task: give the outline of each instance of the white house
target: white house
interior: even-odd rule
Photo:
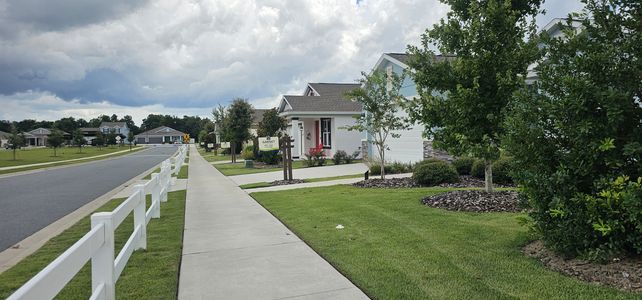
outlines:
[[[432,147],[432,141],[423,137],[425,127],[420,124],[412,124],[409,130],[393,131],[401,136],[397,138],[389,137],[386,142],[390,149],[386,153],[386,161],[391,162],[414,163],[421,161],[427,158],[452,159],[447,153],[437,150]],[[409,57],[406,53],[384,53],[377,62],[372,70],[381,71],[390,74],[394,73],[400,76],[409,71],[409,67],[406,63]],[[406,73],[400,92],[405,98],[410,99],[418,96],[416,85],[410,76]],[[378,160],[376,148],[370,141],[371,137],[366,134],[362,138],[362,147],[368,151],[363,154]],[[409,116],[403,108],[398,109],[398,115],[404,117]],[[437,56],[437,60],[448,59],[448,57],[442,56]]]
[[[309,83],[302,95],[284,95],[278,107],[279,115],[285,118],[288,122],[286,133],[294,139],[292,153],[293,158],[302,158],[312,148],[322,145],[326,156],[331,156],[339,150],[343,150],[350,154],[361,149],[361,133],[357,131],[348,131],[342,127],[355,125],[355,116],[359,116],[362,112],[361,104],[347,100],[344,95],[348,91],[359,88],[360,84],[330,83]]]

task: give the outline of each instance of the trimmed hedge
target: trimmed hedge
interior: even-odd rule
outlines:
[[[472,167],[475,161],[475,159],[471,157],[460,157],[453,161],[453,165],[456,169],[459,175],[470,175],[471,173]]]
[[[443,183],[448,183],[457,182],[459,178],[457,171],[454,166],[444,161],[424,161],[416,165],[412,178],[419,184],[431,186]]]

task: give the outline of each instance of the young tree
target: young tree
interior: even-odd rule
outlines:
[[[246,101],[248,99],[236,98],[228,109],[225,117],[224,118],[222,129],[221,139],[225,141],[229,141],[231,145],[232,162],[236,162],[236,145],[244,142],[251,138],[251,135],[249,131],[252,121],[253,107]]]
[[[47,142],[48,146],[53,148],[54,152],[54,157],[58,156],[57,155],[57,151],[56,153],[57,148],[61,146],[64,142],[64,137],[62,131],[58,129],[52,129],[50,134],[48,135]]]
[[[96,137],[94,138],[94,142],[99,148],[99,150],[102,150],[102,148],[105,144],[105,138],[104,134],[100,131],[99,130],[96,134]]]
[[[79,148],[79,153],[82,153],[82,147],[86,142],[86,141],[82,132],[80,129],[76,129],[73,133],[72,138],[72,143]]]
[[[129,131],[127,138],[127,140],[129,144],[130,151],[132,150],[132,146],[135,139],[135,137],[133,131]]]
[[[409,66],[416,71],[411,73],[421,97],[410,103],[408,111],[412,119],[425,123],[428,135],[434,138],[436,147],[446,150],[455,155],[471,154],[485,160],[485,187],[487,192],[492,192],[492,162],[500,156],[500,140],[504,133],[503,127],[509,103],[514,92],[521,87],[529,64],[537,57],[536,39],[525,40],[526,35],[534,35],[536,29],[534,19],[539,11],[540,0],[473,0],[469,1],[455,0],[440,0],[452,7],[446,18],[422,35],[421,47],[408,46],[411,57]],[[436,57],[431,49],[430,45],[436,45],[440,52],[448,55]]]
[[[117,136],[115,129],[110,129],[106,136],[105,135],[106,144],[110,146],[112,145],[116,145],[117,143],[116,135]]]
[[[571,257],[579,255],[595,259],[605,259],[629,254],[642,255],[642,185],[642,125],[642,29],[640,21],[642,10],[639,0],[606,1],[585,0],[585,10],[577,16],[570,16],[566,23],[561,23],[565,38],[550,37],[543,33],[544,56],[537,66],[538,80],[532,88],[523,90],[518,96],[512,115],[507,121],[506,147],[514,156],[523,192],[533,209],[531,214],[535,228],[548,246]]]
[[[26,141],[24,134],[18,132],[18,130],[16,126],[12,125],[11,128],[11,136],[9,136],[8,141],[8,142],[11,146],[9,147],[12,149],[13,155],[13,159],[15,162],[16,158],[16,150],[25,145]]]
[[[274,107],[264,113],[263,118],[259,123],[257,133],[259,137],[264,137],[281,136],[283,131],[287,126],[287,121],[282,117],[278,116],[278,112]]]
[[[405,119],[398,114],[403,97],[400,93],[403,77],[393,73],[389,76],[380,71],[375,71],[370,75],[362,73],[364,77],[358,81],[362,84],[362,88],[353,90],[346,93],[346,97],[352,101],[361,102],[363,109],[366,113],[356,118],[356,125],[344,127],[349,131],[356,130],[363,132],[366,131],[371,139],[370,142],[376,146],[380,161],[381,171],[381,178],[385,179],[385,154],[389,147],[387,143],[388,137],[399,138],[400,134],[393,131],[406,130],[409,126]]]

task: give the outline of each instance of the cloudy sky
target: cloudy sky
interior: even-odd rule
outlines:
[[[352,82],[359,77],[360,71],[371,69],[383,52],[403,52],[407,44],[416,44],[423,31],[445,16],[449,8],[434,0],[98,0],[0,0],[0,119],[17,120],[27,118],[51,120],[66,116],[90,118],[102,114],[132,115],[137,122],[150,113],[208,116],[213,106],[227,103],[234,97],[248,98],[258,108],[275,106],[282,93],[301,93],[307,82]],[[549,13],[538,18],[538,25],[545,25],[550,18],[563,16],[582,7],[578,0],[547,0],[544,7]]]

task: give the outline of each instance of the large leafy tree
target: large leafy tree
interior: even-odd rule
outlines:
[[[105,138],[104,134],[100,131],[99,130],[96,134],[96,136],[94,139],[94,144],[99,147],[99,150],[102,150],[102,148],[105,144]]]
[[[585,255],[590,258],[601,259],[628,253],[642,254],[642,191],[639,183],[642,172],[642,25],[642,6],[639,0],[585,0],[585,9],[582,13],[570,16],[567,23],[561,23],[566,38],[556,38],[543,34],[542,41],[545,54],[537,69],[539,79],[532,88],[521,92],[513,110],[514,116],[508,119],[506,145],[515,158],[523,191],[533,208],[534,227],[540,232],[547,245],[570,256]]]
[[[281,136],[282,132],[287,126],[287,121],[282,117],[278,115],[278,111],[274,108],[266,111],[263,115],[263,119],[259,123],[257,132],[258,136],[262,137],[266,137]]]
[[[61,130],[54,128],[56,129],[52,129],[50,134],[48,135],[47,140],[47,145],[52,148],[53,148],[55,158],[57,155],[57,148],[59,148],[64,142],[64,138],[63,134]]]
[[[363,109],[366,113],[359,116],[356,119],[355,125],[345,127],[348,131],[357,130],[363,132],[367,132],[370,138],[370,143],[374,144],[378,153],[381,170],[381,179],[385,178],[385,157],[386,152],[389,148],[387,141],[389,137],[397,138],[401,136],[397,131],[408,129],[409,126],[405,119],[398,112],[404,97],[400,94],[403,78],[394,73],[388,75],[381,71],[376,70],[371,74],[362,73],[363,78],[358,81],[362,84],[362,88],[353,90],[346,93],[346,97],[352,101],[361,102]]]
[[[504,133],[504,123],[508,105],[514,92],[521,86],[529,64],[535,59],[536,47],[534,39],[524,39],[535,32],[534,16],[538,13],[541,0],[441,0],[452,7],[446,18],[422,35],[421,47],[408,46],[412,57],[408,65],[416,72],[411,73],[416,83],[420,98],[410,103],[409,113],[412,119],[426,124],[427,135],[434,138],[436,147],[446,150],[455,155],[471,154],[485,160],[486,191],[492,191],[492,161],[498,158],[500,153],[500,140]],[[445,56],[436,56],[431,49],[432,44],[436,47]]]
[[[229,107],[223,120],[222,125],[221,139],[224,141],[229,141],[231,144],[232,162],[236,162],[236,153],[237,151],[236,146],[241,144],[251,138],[250,129],[252,122],[253,107],[248,103],[247,99],[236,98]]]

